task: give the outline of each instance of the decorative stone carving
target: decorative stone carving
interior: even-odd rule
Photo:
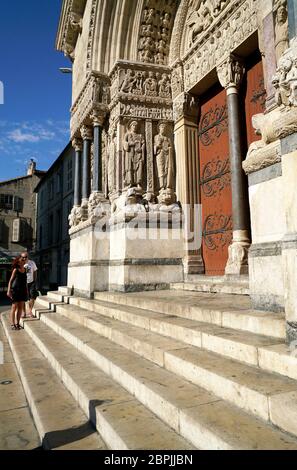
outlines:
[[[83,125],[80,130],[81,134],[83,140],[92,140],[93,136],[93,131],[91,126]]]
[[[154,98],[161,98],[171,100],[171,90],[170,77],[169,73],[165,73],[163,69],[156,69],[157,72],[141,70],[131,70],[130,68],[126,70],[121,68],[119,71],[120,80],[119,91],[119,95],[116,96],[117,90],[113,88],[113,100],[119,98],[126,98],[130,99],[134,97],[138,99],[140,97],[142,101],[147,101],[160,102],[162,101]]]
[[[280,59],[278,63],[277,71],[275,75],[272,80],[272,83],[276,90],[275,97],[276,102],[280,107],[280,105],[289,106],[297,106],[297,40],[292,42],[291,48],[287,49]]]
[[[98,2],[97,0],[90,0],[92,1],[89,25],[89,30],[87,48],[87,57],[86,68],[88,73],[91,69],[92,63],[92,54],[94,38],[95,26],[96,21],[95,20],[96,13]]]
[[[124,137],[123,147],[124,151],[125,171],[124,179],[125,185],[130,187],[137,186],[141,191],[144,173],[145,153],[145,141],[143,135],[137,133],[138,121],[132,121],[129,126],[129,129],[126,133]]]
[[[174,171],[173,150],[172,143],[170,138],[166,136],[166,124],[161,122],[158,126],[159,133],[155,136],[154,141],[154,155],[155,157],[160,190],[170,189],[174,190]]]
[[[91,221],[93,223],[97,220],[98,220],[108,215],[109,215],[109,204],[104,198],[101,192],[92,192],[89,198],[88,205],[88,217]]]
[[[140,35],[138,41],[138,59],[144,62],[158,64],[162,65],[167,63],[168,59],[170,41],[174,15],[177,7],[177,2],[170,0],[161,0],[157,3],[153,0],[146,0],[142,18],[142,23],[140,29]]]
[[[223,6],[221,15],[213,21],[206,34],[201,34],[201,40],[196,42],[189,51],[182,51],[187,54],[184,63],[184,70],[185,92],[189,91],[211,71],[215,66],[226,58],[246,39],[254,32],[258,30],[257,9],[257,2],[254,0],[247,0],[238,7],[238,2],[231,2],[230,7],[228,2]]]
[[[275,50],[277,62],[288,47],[289,46],[288,37],[288,23],[287,0],[274,0],[275,22]]]
[[[82,30],[82,16],[74,12],[71,12],[70,19],[70,23],[73,30],[80,34]]]
[[[91,115],[94,111],[101,112],[106,114],[109,110],[108,105],[109,99],[109,86],[110,82],[108,77],[104,74],[92,72],[89,76],[79,96],[71,108],[71,136],[74,137],[79,134],[80,127],[84,124],[92,124],[92,120]]]
[[[72,139],[72,147],[73,147],[75,151],[82,151],[83,143],[82,144],[82,140],[83,139],[75,137],[77,138]]]
[[[134,104],[127,104],[119,103],[119,109],[114,108],[111,114],[111,118],[113,118],[113,113],[118,115],[122,117],[139,118],[151,119],[158,120],[164,120],[173,121],[173,110],[169,107],[148,107],[144,105]]]
[[[250,245],[249,239],[247,237],[239,235],[238,238],[234,237],[236,230],[233,234],[233,240],[231,244],[228,249],[228,259],[227,264],[225,270],[225,275],[233,275],[248,274],[248,253]]]
[[[245,68],[241,60],[231,53],[230,56],[222,63],[217,67],[217,72],[219,80],[222,86],[227,89],[231,87],[238,88],[240,85],[243,78],[245,72]]]
[[[213,21],[213,13],[210,8],[209,2],[206,0],[190,0],[189,10],[186,23],[189,29],[188,36],[188,47],[190,47],[196,40],[202,32],[207,30]]]
[[[190,116],[197,117],[197,122],[199,115],[199,98],[189,93],[183,93],[177,97],[174,101],[173,106],[173,113],[175,122],[185,116]]]
[[[183,72],[183,68],[182,64],[180,64],[175,68],[173,69],[171,79],[172,95],[174,99],[176,97],[184,91]]]
[[[73,207],[70,214],[68,218],[70,227],[74,227],[78,225],[83,219],[83,215],[82,211],[81,206],[73,206]]]
[[[117,133],[116,128],[112,128],[109,134],[108,139],[107,166],[106,164],[107,173],[107,177],[108,193],[109,193],[113,192],[116,188],[116,170],[117,146]]]
[[[159,197],[158,196],[159,203],[155,209],[153,210],[155,211],[171,213],[181,213],[181,206],[180,204],[176,202],[176,196],[173,190],[169,188],[168,188],[161,191]]]

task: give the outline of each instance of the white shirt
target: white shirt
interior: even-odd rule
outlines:
[[[33,273],[37,271],[37,267],[34,261],[30,260],[29,260],[27,264],[24,267],[26,268],[27,274],[27,282],[28,284],[33,282],[34,280],[34,275]]]

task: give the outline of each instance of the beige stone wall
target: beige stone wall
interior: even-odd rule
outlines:
[[[87,60],[88,42],[90,30],[89,31],[90,21],[90,17],[92,5],[92,0],[87,0],[85,11],[82,22],[82,31],[78,38],[74,53],[75,55],[75,59],[73,64],[72,99],[72,103],[74,103],[78,97],[86,81],[87,69]]]

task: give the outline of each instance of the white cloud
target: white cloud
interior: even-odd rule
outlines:
[[[40,137],[31,133],[27,133],[22,131],[21,129],[16,129],[8,133],[8,138],[13,141],[17,143],[22,143],[26,142],[35,143],[40,141]]]

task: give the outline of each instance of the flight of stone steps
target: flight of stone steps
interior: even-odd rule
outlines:
[[[47,448],[142,449],[188,450],[193,449],[297,449],[297,359],[285,343],[285,322],[283,314],[255,311],[251,309],[248,296],[240,295],[188,292],[176,290],[133,293],[128,294],[105,292],[95,293],[94,301],[71,296],[65,287],[38,299],[35,310],[38,319],[24,321],[24,330],[19,332],[10,331],[7,316],[2,319],[40,436]]]

